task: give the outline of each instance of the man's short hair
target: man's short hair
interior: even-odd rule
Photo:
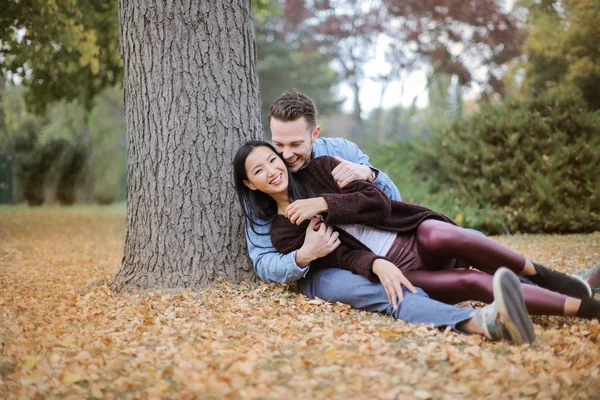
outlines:
[[[290,89],[282,94],[271,104],[268,115],[269,122],[273,118],[286,122],[294,121],[304,116],[311,132],[316,126],[317,110],[314,102],[310,97],[294,89]]]

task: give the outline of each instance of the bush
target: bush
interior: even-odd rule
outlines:
[[[455,121],[451,128],[434,135],[429,143],[421,143],[412,154],[416,174],[427,178],[428,191],[455,202],[458,209],[474,208],[480,215],[479,221],[470,221],[471,225],[485,231],[498,231],[502,225],[510,231],[533,232],[588,232],[600,229],[600,112],[590,112],[581,98],[568,94],[551,94],[522,101],[512,101],[499,105],[489,105],[482,108],[481,112],[467,119]]]
[[[500,216],[488,206],[483,208],[473,205],[465,205],[459,206],[452,194],[436,192],[432,187],[440,187],[426,174],[420,173],[417,168],[421,160],[422,145],[415,138],[391,143],[378,143],[370,146],[366,151],[369,155],[371,164],[383,170],[392,179],[399,189],[403,201],[426,206],[450,217],[464,227],[478,229],[490,234],[495,233],[506,233],[507,229],[503,224]]]

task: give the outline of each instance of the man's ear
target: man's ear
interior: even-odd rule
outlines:
[[[312,143],[315,143],[319,135],[320,131],[320,127],[321,126],[317,125],[316,126],[311,133],[311,139]]]
[[[246,186],[251,190],[257,190],[255,186],[250,182],[246,180],[245,181],[244,179],[243,184]]]

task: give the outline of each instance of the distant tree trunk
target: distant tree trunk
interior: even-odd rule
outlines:
[[[354,81],[351,85],[354,93],[353,119],[354,121],[353,130],[355,139],[360,145],[364,145],[365,141],[365,135],[363,122],[362,115],[362,108],[360,102],[360,87],[358,82]]]
[[[119,0],[119,19],[121,55],[124,61],[124,77],[128,165],[126,239],[122,265],[112,284],[113,290],[154,288],[199,287],[221,277],[237,281],[253,279],[254,275],[247,255],[241,215],[231,180],[231,161],[236,150],[245,140],[262,138],[262,134],[253,22],[252,0],[173,1],[161,0]]]

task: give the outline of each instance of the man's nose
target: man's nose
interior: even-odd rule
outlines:
[[[293,152],[289,149],[288,148],[284,148],[282,152],[283,158],[287,160],[288,159],[293,156]]]

